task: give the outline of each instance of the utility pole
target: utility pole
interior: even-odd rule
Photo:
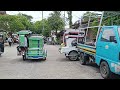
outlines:
[[[64,25],[65,23],[65,10],[64,12]],[[65,25],[64,28],[65,30]]]
[[[42,35],[44,30],[44,26],[43,15],[43,10],[42,13],[42,22],[43,24]]]

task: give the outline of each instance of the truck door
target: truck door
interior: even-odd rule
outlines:
[[[118,49],[117,36],[116,38],[115,28],[113,27],[104,27],[103,29],[102,27],[102,32],[100,32],[100,33],[97,44],[96,49],[96,56],[100,58],[98,59],[103,59],[108,61],[107,62],[110,64],[112,62],[116,62],[118,59],[119,54]],[[100,60],[95,62],[99,63]],[[113,39],[114,37],[114,41]]]

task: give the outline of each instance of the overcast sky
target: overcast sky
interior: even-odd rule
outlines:
[[[34,22],[42,19],[42,11],[7,11],[7,14],[14,15],[19,13],[28,14],[26,15],[31,15],[33,18],[32,22],[33,21]],[[72,14],[73,18],[72,21],[73,23],[78,20],[79,20],[79,18],[87,11],[73,11]],[[43,14],[43,18],[47,18],[52,11],[44,11]],[[66,12],[65,14],[66,18],[68,16]],[[64,12],[60,13],[63,15],[64,15]],[[69,25],[65,26],[68,27],[68,26]],[[98,13],[99,13],[99,12],[98,11]],[[68,22],[67,21],[67,23],[68,23]]]

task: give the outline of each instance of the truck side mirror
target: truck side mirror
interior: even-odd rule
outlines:
[[[114,42],[117,43],[116,38],[115,40],[115,36],[110,36],[110,42]]]

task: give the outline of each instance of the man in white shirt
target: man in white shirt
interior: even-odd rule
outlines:
[[[24,46],[27,47],[28,46],[27,43],[27,35],[25,35],[25,37]]]
[[[28,38],[26,34],[25,36],[24,45],[26,51],[28,47],[28,39],[26,38]]]
[[[9,46],[11,46],[12,42],[12,39],[10,35],[8,39]]]

